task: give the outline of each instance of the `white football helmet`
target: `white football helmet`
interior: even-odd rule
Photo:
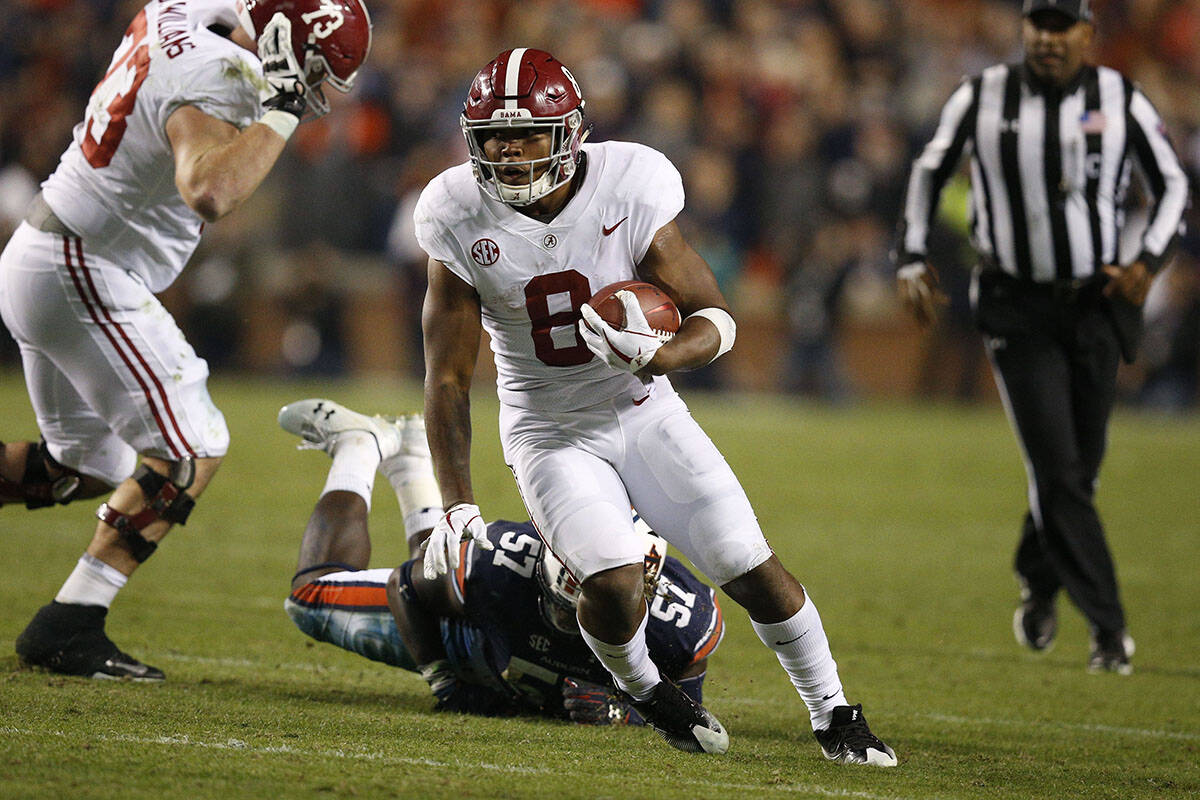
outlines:
[[[542,591],[539,602],[544,618],[560,632],[575,634],[579,633],[576,615],[576,608],[583,589],[548,547],[544,546],[535,571]],[[644,541],[644,589],[648,602],[655,596],[668,548],[668,542],[656,533],[634,512],[633,518],[635,531]]]

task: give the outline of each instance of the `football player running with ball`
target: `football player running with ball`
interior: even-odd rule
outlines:
[[[860,707],[848,704],[814,601],[771,551],[739,481],[673,389],[665,373],[707,365],[732,347],[736,328],[709,266],[687,245],[673,220],[683,207],[682,179],[668,159],[648,147],[622,142],[588,143],[582,93],[568,69],[547,52],[519,47],[502,53],[474,77],[461,119],[471,161],[443,172],[424,191],[414,212],[417,238],[430,258],[423,320],[426,360],[425,419],[445,512],[431,535],[423,566],[428,579],[459,567],[461,540],[492,547],[471,487],[469,391],[482,327],[489,333],[497,367],[502,447],[532,519],[551,552],[583,587],[577,610],[582,637],[641,715],[672,745],[685,751],[722,753],[729,739],[719,720],[663,676],[647,649],[642,544],[628,512],[632,504],[648,524],[748,611],[758,636],[773,650],[807,706],[813,728],[825,757],[847,763],[895,766],[895,752],[870,732]],[[627,322],[621,330],[605,323],[585,302],[603,286],[633,278],[657,285],[675,301],[685,320],[667,343],[653,334],[632,293],[622,293]]]
[[[204,224],[224,217],[252,194],[269,172],[303,116],[327,111],[322,84],[347,91],[370,46],[370,22],[361,0],[238,0],[152,0],[135,15],[74,132],[73,140],[0,257],[0,314],[22,353],[26,383],[42,437],[39,442],[0,443],[0,504],[22,502],[30,509],[112,493],[99,510],[93,539],[52,602],[40,609],[15,643],[22,662],[65,674],[161,682],[164,673],[121,652],[103,630],[108,608],[129,577],[153,552],[173,524],[184,524],[228,449],[228,428],[206,389],[208,370],[154,295],[175,281],[197,245]]]
[[[489,550],[464,541],[459,569],[430,582],[423,577],[419,548],[443,512],[421,417],[413,415],[392,419],[362,415],[329,400],[313,399],[291,403],[280,411],[279,425],[303,438],[302,449],[322,449],[334,460],[325,486],[306,527],[286,609],[296,626],[307,635],[385,664],[421,673],[437,700],[436,710],[499,716],[521,713],[571,719],[584,724],[642,724],[638,714],[609,688],[610,677],[581,639],[574,611],[580,588],[545,548],[532,523],[497,521],[488,525]],[[699,703],[708,658],[716,651],[725,630],[715,591],[666,554],[666,543],[636,519],[642,542],[646,585],[651,615],[646,638],[656,661]],[[368,568],[371,546],[367,522],[375,474],[384,473],[399,499],[412,558],[396,569]]]

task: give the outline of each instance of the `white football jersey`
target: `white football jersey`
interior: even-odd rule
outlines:
[[[138,275],[152,291],[162,291],[178,276],[199,241],[203,220],[187,206],[176,189],[173,153],[164,125],[178,107],[189,104],[242,130],[260,117],[258,87],[263,81],[258,57],[203,26],[226,16],[214,12],[214,0],[151,0],[132,21],[105,74],[91,95],[83,122],[74,127],[73,140],[53,174],[43,184],[44,199],[66,226],[85,240],[87,248]]]
[[[481,300],[483,325],[490,337],[497,370],[498,393],[502,402],[520,408],[564,412],[594,405],[624,393],[646,394],[639,377],[613,369],[591,353],[576,330],[580,306],[602,287],[618,281],[636,279],[635,268],[648,251],[655,233],[677,215],[685,203],[681,176],[666,157],[651,148],[623,141],[582,145],[587,161],[581,187],[551,222],[538,222],[483,194],[467,163],[445,170],[424,189],[414,212],[415,234],[424,251],[476,289]]]

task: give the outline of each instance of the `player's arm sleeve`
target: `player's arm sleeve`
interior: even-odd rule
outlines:
[[[458,567],[454,572],[447,576],[461,612],[459,616],[467,616],[468,600],[474,581],[472,581],[473,572],[471,566],[477,554],[473,539],[460,542],[460,562]]]
[[[183,106],[189,105],[214,118],[231,124],[239,130],[243,130],[257,120],[260,115],[258,84],[262,82],[261,69],[249,58],[226,57],[206,60],[197,59],[176,74],[170,98],[160,109],[160,128],[165,130],[166,122],[174,111]]]
[[[635,178],[641,188],[637,210],[629,217],[633,227],[632,241],[635,264],[642,262],[659,230],[678,216],[684,207],[685,194],[681,175],[674,165],[662,154],[647,147],[643,165],[637,169]]]
[[[1163,121],[1151,102],[1139,88],[1130,87],[1127,125],[1132,150],[1146,178],[1154,200],[1138,261],[1142,261],[1152,273],[1160,269],[1170,253],[1172,246],[1182,234],[1189,195],[1188,178],[1167,136]]]
[[[708,658],[718,649],[725,632],[723,614],[714,589],[701,581],[672,556],[668,556],[662,580],[674,585],[665,594],[660,580],[659,594],[652,600],[646,634],[650,655],[663,673],[675,681],[704,671]]]
[[[896,259],[897,267],[917,261],[924,261],[927,256],[927,240],[943,187],[954,171],[968,143],[972,139],[977,115],[980,78],[963,81],[943,108],[935,134],[914,162],[908,183],[899,226]]]
[[[437,210],[439,203],[438,197],[445,194],[440,177],[433,180],[422,192],[413,210],[414,235],[419,245],[430,258],[440,262],[455,275],[471,286],[475,285],[471,271],[466,267],[461,249],[445,223],[441,220]]]
[[[725,629],[722,611],[715,590],[707,588],[711,611],[706,624],[697,639],[689,665],[694,665],[705,660],[716,651],[723,639]]]

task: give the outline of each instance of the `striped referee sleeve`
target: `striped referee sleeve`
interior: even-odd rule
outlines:
[[[1164,124],[1154,106],[1138,87],[1127,86],[1129,100],[1127,116],[1127,124],[1132,150],[1148,182],[1154,201],[1139,258],[1151,272],[1157,272],[1162,266],[1174,242],[1183,232],[1183,217],[1187,209],[1189,193],[1188,179],[1167,137]]]
[[[944,107],[934,136],[914,163],[908,184],[898,239],[897,266],[925,260],[927,252],[927,239],[944,185],[956,167],[967,143],[973,136],[978,109],[979,78],[965,80],[951,96]]]

